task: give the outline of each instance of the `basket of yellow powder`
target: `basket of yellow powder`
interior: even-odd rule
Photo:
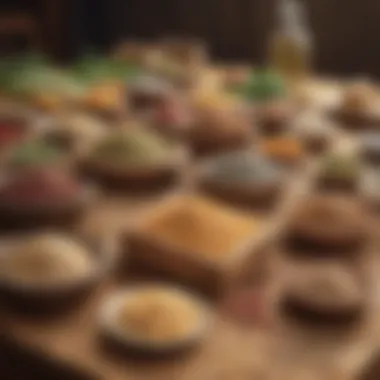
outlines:
[[[224,290],[230,280],[239,270],[240,265],[255,253],[253,246],[260,241],[263,236],[262,231],[265,223],[205,197],[199,196],[178,196],[160,204],[148,215],[142,218],[135,230],[128,234],[126,241],[129,247],[131,263],[144,266],[192,284],[203,290],[218,293]]]

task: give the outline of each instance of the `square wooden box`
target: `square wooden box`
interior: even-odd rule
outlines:
[[[251,272],[256,263],[260,262],[259,257],[270,235],[269,222],[258,220],[262,224],[258,231],[253,229],[251,237],[240,242],[232,253],[227,255],[226,259],[219,261],[204,258],[188,251],[181,250],[149,235],[144,229],[145,224],[150,218],[160,213],[164,208],[175,207],[177,203],[183,201],[180,196],[175,196],[160,204],[143,217],[130,232],[125,235],[123,244],[125,252],[125,259],[127,264],[132,266],[146,269],[191,286],[209,295],[218,296],[223,294],[245,274]]]

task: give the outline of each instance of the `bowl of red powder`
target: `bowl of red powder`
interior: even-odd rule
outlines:
[[[33,168],[24,170],[6,178],[4,178],[0,186],[0,229],[36,228],[48,226],[66,225],[74,222],[82,213],[91,198],[92,191],[90,191],[89,187],[82,184],[71,174],[66,171],[58,171],[51,168]]]
[[[26,136],[28,132],[28,124],[27,120],[20,117],[0,116],[0,147],[2,148],[18,142],[22,140]]]

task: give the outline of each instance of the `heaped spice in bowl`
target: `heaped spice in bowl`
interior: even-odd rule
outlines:
[[[321,188],[332,190],[343,190],[354,191],[356,190],[360,180],[360,175],[362,168],[361,161],[356,155],[342,154],[341,153],[335,154],[333,153],[323,158],[319,176],[319,184]]]
[[[377,89],[370,83],[366,81],[359,81],[348,86],[344,92],[341,102],[336,111],[338,118],[347,126],[359,128],[359,130],[378,123],[380,116],[378,111],[379,95]]]
[[[306,111],[298,117],[294,124],[292,132],[299,138],[311,153],[320,153],[326,150],[329,146],[336,131],[336,126],[325,116],[320,112],[310,111]]]
[[[199,323],[199,310],[189,300],[181,298],[180,296],[161,289],[153,289],[142,291],[136,296],[125,303],[119,319],[119,325],[128,332],[149,341],[162,342],[177,340],[186,337]]]
[[[317,257],[338,257],[350,256],[353,252],[356,253],[367,247],[369,235],[369,222],[359,204],[349,199],[345,199],[338,195],[322,196],[314,196],[304,202],[295,209],[287,225],[286,232],[288,249],[292,252],[307,256],[311,254]]]
[[[9,152],[7,160],[8,165],[12,168],[24,168],[40,166],[48,166],[56,164],[62,162],[64,154],[61,150],[45,141],[41,140],[34,140],[32,141],[27,141],[19,144],[13,147]]]
[[[63,285],[79,280],[88,275],[93,268],[94,262],[90,253],[84,246],[64,235],[52,234],[38,234],[27,239],[11,248],[9,252],[5,254],[1,261],[2,262],[1,269],[2,278],[15,284],[32,287]]]
[[[97,146],[90,158],[90,161],[118,170],[122,171],[132,167],[149,167],[159,165],[163,162],[167,161],[173,151],[173,145],[167,140],[152,132],[137,128],[113,135],[107,138]]]
[[[361,139],[360,144],[360,148],[361,156],[363,160],[370,164],[379,165],[380,161],[380,135],[379,131],[374,133],[368,133],[364,135]]]
[[[216,152],[230,151],[246,147],[250,144],[252,137],[252,128],[249,116],[244,107],[232,99],[217,99],[211,98],[209,104],[206,103],[196,107],[194,121],[188,132],[188,137],[192,148],[196,153],[203,154],[208,154]]]
[[[23,139],[27,133],[28,127],[27,129],[27,124],[25,120],[7,117],[0,117],[0,147],[6,147],[15,143]]]
[[[131,129],[119,131],[109,136],[98,144],[83,160],[82,165],[83,173],[108,188],[126,191],[133,191],[137,190],[150,191],[162,189],[174,183],[180,172],[179,170],[186,160],[186,152],[180,145],[172,140],[163,137],[152,131],[146,129],[132,126]]]
[[[333,265],[329,266],[321,266],[308,270],[303,269],[295,274],[285,287],[282,311],[285,316],[293,318],[299,323],[305,323],[320,326],[332,326],[343,328],[359,320],[362,316],[365,310],[367,299],[365,285],[357,275],[348,271],[344,266]]]
[[[171,84],[167,81],[158,77],[150,75],[140,75],[132,79],[127,85],[128,100],[131,107],[138,112],[143,111],[143,112],[153,110],[169,97],[171,97],[174,90]]]
[[[294,164],[299,162],[303,158],[305,153],[303,145],[298,139],[290,137],[274,137],[264,139],[260,142],[259,147],[260,152],[271,160],[280,164]]]
[[[281,99],[261,104],[257,104],[255,112],[257,121],[263,134],[276,134],[285,131],[296,115],[295,107],[287,100]]]
[[[52,120],[51,128],[44,133],[44,139],[47,143],[65,151],[81,154],[85,153],[103,138],[107,134],[106,124],[104,123],[98,118],[82,113],[65,113],[58,116]]]
[[[74,177],[67,173],[58,171],[50,168],[32,168],[21,172],[13,177],[8,179],[6,183],[0,188],[0,203],[2,208],[7,207],[16,207],[20,209],[24,207],[53,206],[62,206],[76,202],[83,189],[82,185]]]
[[[266,205],[274,200],[280,192],[284,178],[284,171],[278,166],[261,156],[250,151],[239,151],[219,156],[209,162],[202,173],[202,184],[204,189],[209,191],[214,194],[226,199],[230,199],[239,203],[249,205],[259,204]]]
[[[179,200],[176,204],[155,215],[143,225],[143,230],[146,235],[156,241],[168,246],[188,253],[196,257],[216,262],[220,262],[226,260],[238,250],[244,247],[261,226],[257,220],[242,214],[234,210],[202,197],[193,197],[189,196]]]
[[[277,179],[280,174],[280,169],[263,158],[250,152],[244,151],[240,151],[223,155],[216,158],[209,164],[211,164],[207,169],[205,174],[221,184],[240,185],[260,184],[262,182],[266,183],[266,181],[273,182],[271,181]]]
[[[120,290],[107,299],[101,310],[101,324],[105,334],[130,348],[155,354],[168,353],[174,353],[174,351],[190,348],[201,341],[208,329],[211,321],[211,311],[204,301],[186,290],[163,284],[144,284]]]

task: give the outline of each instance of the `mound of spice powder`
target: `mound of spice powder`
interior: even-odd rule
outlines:
[[[3,204],[9,204],[21,207],[32,205],[66,204],[76,199],[81,190],[81,186],[74,177],[67,173],[45,168],[40,169],[29,169],[21,172],[17,175],[9,180],[0,190],[0,202]]]
[[[263,155],[267,156],[270,159],[272,159],[277,162],[292,162],[297,160],[301,158],[304,153],[304,149],[302,143],[296,139],[289,137],[275,137],[262,140],[259,145],[259,149]]]
[[[46,164],[50,164],[58,162],[62,157],[62,152],[53,145],[41,140],[36,141],[32,141],[24,142],[15,146],[10,153],[9,162],[12,166],[20,167],[31,166],[36,166]]]
[[[27,129],[26,124],[22,120],[7,118],[0,118],[0,147],[4,147],[17,142],[21,140],[25,136]]]
[[[282,175],[280,168],[273,164],[268,160],[258,155],[254,155],[252,152],[240,151],[223,155],[213,160],[205,175],[212,180],[222,184],[241,185],[253,185],[263,183],[271,183],[276,182],[281,179]]]
[[[360,174],[361,168],[360,160],[354,155],[332,154],[325,157],[322,163],[321,171],[321,175],[325,178],[348,179],[353,179],[357,178]]]
[[[44,233],[31,236],[10,249],[9,253],[5,255],[0,272],[5,279],[16,283],[20,283],[29,286],[52,286],[69,283],[80,279],[89,274],[94,264],[90,253],[87,248],[70,237],[63,234],[48,234]]]
[[[167,207],[148,221],[143,228],[145,233],[151,238],[161,242],[166,245],[189,253],[203,259],[219,262],[227,259],[246,244],[252,237],[256,235],[260,226],[258,221],[227,207],[226,207],[206,198],[193,196],[189,196],[180,199]]]
[[[123,167],[133,165],[151,165],[166,159],[172,151],[172,144],[168,141],[155,134],[152,132],[137,128],[131,130],[113,135],[102,141],[93,154],[92,159],[96,162],[108,164],[114,167]]]
[[[189,131],[191,139],[206,141],[234,141],[237,139],[244,141],[249,139],[251,135],[251,123],[243,106],[228,103],[224,104],[217,101],[217,104],[215,104],[199,107],[196,111],[195,121]]]
[[[181,131],[185,130],[190,126],[191,120],[190,110],[186,106],[182,101],[174,97],[164,101],[158,106],[153,115],[153,122],[159,129],[164,130]]]

